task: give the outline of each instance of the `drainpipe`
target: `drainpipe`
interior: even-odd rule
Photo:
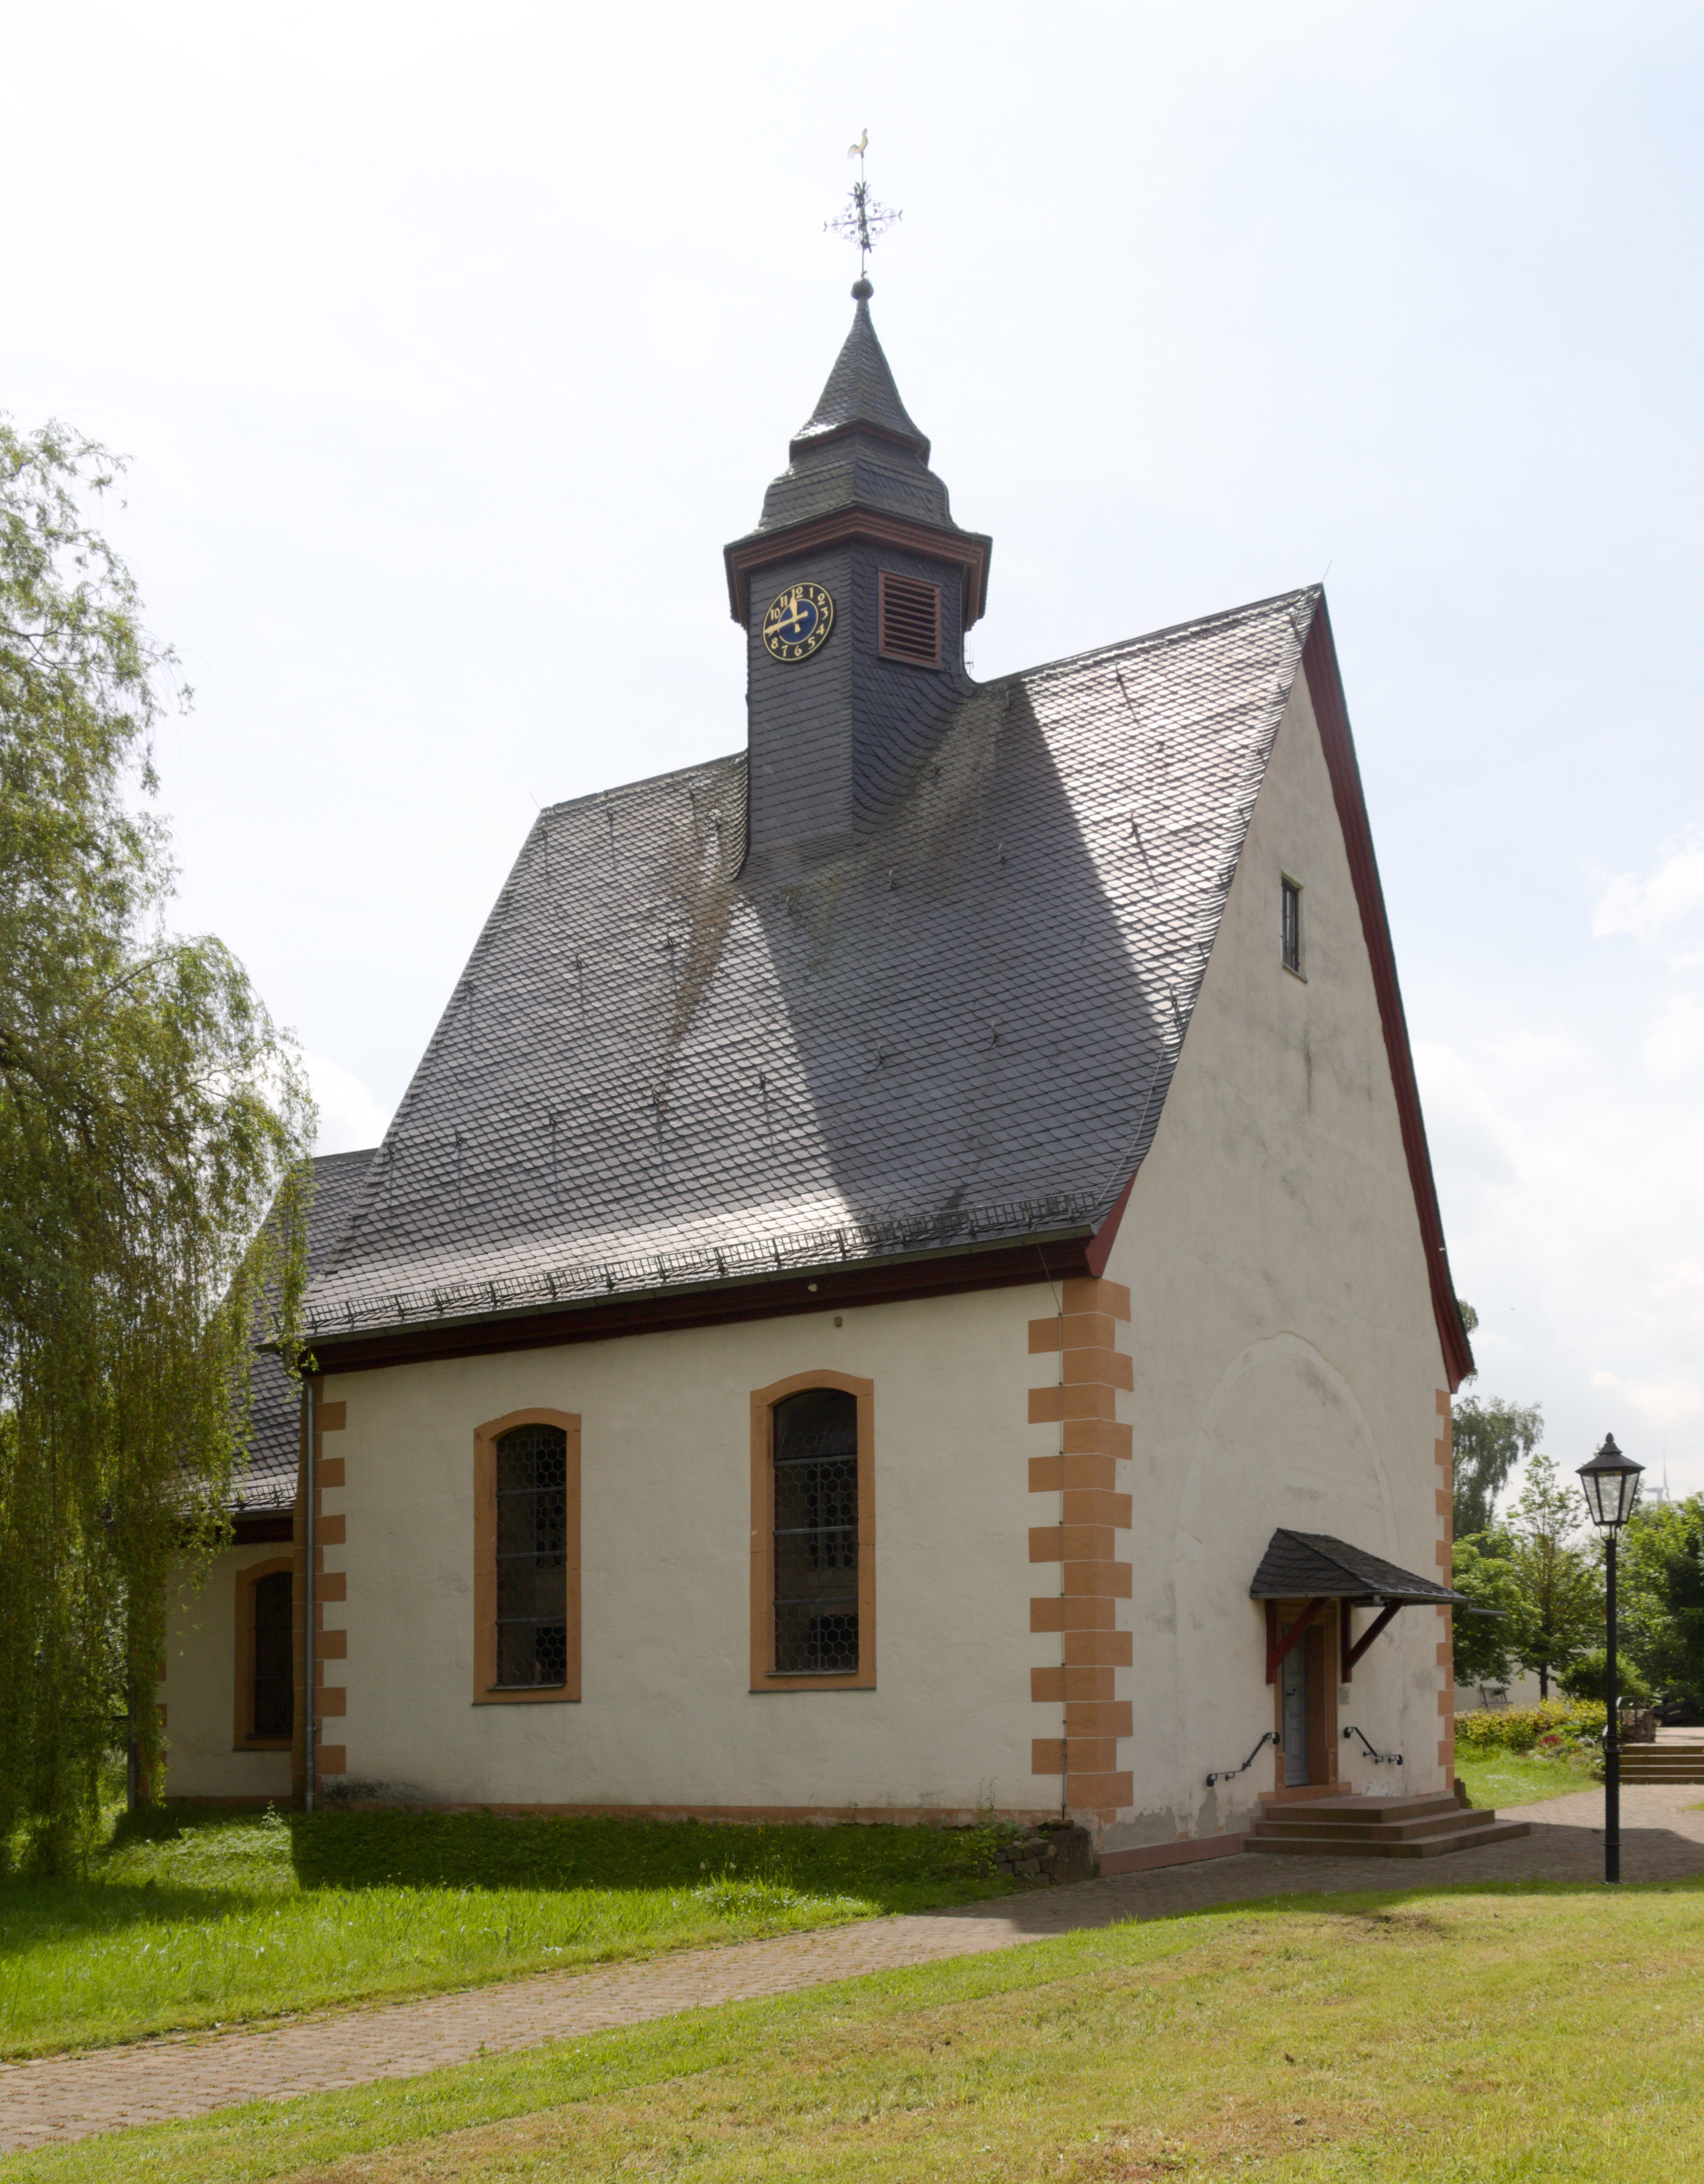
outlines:
[[[303,1810],[309,1813],[315,1811],[316,1770],[315,1702],[315,1576],[316,1479],[315,1379],[309,1374],[303,1379],[305,1435],[303,1535],[304,1549],[303,1591],[303,1739],[304,1762]]]

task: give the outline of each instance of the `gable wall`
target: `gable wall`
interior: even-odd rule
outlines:
[[[1438,1575],[1447,1479],[1437,1457],[1445,1372],[1366,944],[1306,683],[1300,679],[1279,732],[1155,1145],[1139,1173],[1107,1271],[1132,1291],[1134,1540],[1133,1742],[1170,1796],[1142,1795],[1108,1841],[1133,1847],[1237,1827],[1283,1779],[1269,1750],[1235,1784],[1209,1791],[1206,1774],[1239,1764],[1275,1717],[1264,1674],[1264,1613],[1246,1590],[1274,1527],[1329,1533],[1425,1575]],[[1435,1609],[1406,1608],[1337,1692],[1339,1726],[1358,1723],[1378,1748],[1403,1752],[1406,1766],[1375,1768],[1334,1740],[1348,1786],[1381,1791],[1435,1789],[1445,1777],[1439,1698],[1451,1682],[1438,1658],[1448,1624]],[[1305,983],[1283,969],[1279,958],[1280,877],[1304,885]]]

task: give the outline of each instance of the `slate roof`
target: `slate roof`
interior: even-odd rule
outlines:
[[[1250,1586],[1251,1597],[1307,1599],[1332,1596],[1361,1601],[1373,1598],[1406,1604],[1472,1605],[1467,1596],[1423,1576],[1406,1572],[1374,1555],[1330,1536],[1276,1529]]]
[[[299,1447],[299,1385],[290,1379],[273,1351],[256,1351],[252,1364],[252,1401],[248,1459],[236,1494],[236,1507],[248,1515],[292,1508],[295,1499]],[[375,1154],[372,1149],[315,1158],[315,1187],[309,1225],[309,1271],[310,1279],[326,1264],[354,1203],[362,1178]]]
[[[791,882],[742,878],[746,763],[740,754],[546,810],[532,827],[386,1138],[355,1188],[352,1217],[309,1295],[309,1331],[327,1334],[554,1306],[788,1268],[1091,1228],[1107,1214],[1152,1139],[1319,593],[1309,588],[974,688],[916,758],[908,782],[855,848]]]
[[[853,291],[856,306],[854,320],[810,418],[794,437],[788,452],[794,454],[831,434],[864,424],[910,443],[925,462],[929,458],[930,443],[908,415],[876,332],[869,307],[870,283],[860,280]]]
[[[854,507],[881,511],[957,536],[965,536],[952,520],[948,488],[928,466],[930,443],[905,410],[870,315],[868,283],[860,281],[853,291],[856,301],[854,320],[811,416],[788,444],[789,466],[768,487],[755,537]]]

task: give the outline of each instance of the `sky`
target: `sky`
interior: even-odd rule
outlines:
[[[744,648],[728,616],[721,546],[749,527],[845,332],[856,256],[825,229],[851,180],[844,148],[867,127],[874,191],[904,214],[872,260],[877,326],[961,522],[994,535],[988,613],[970,648],[982,677],[1326,577],[1389,905],[1457,1285],[1479,1312],[1478,1392],[1543,1406],[1549,1451],[1572,1468],[1609,1429],[1677,1494],[1704,1485],[1704,755],[1697,683],[1704,16],[1685,6],[1135,0],[1058,9],[869,0],[854,12],[299,0],[290,10],[0,0],[8,87],[0,176],[9,207],[0,404],[24,428],[58,416],[130,457],[122,504],[103,514],[196,696],[162,727],[157,759],[181,873],[176,922],[231,944],[309,1059],[327,1150],[377,1139],[538,806],[739,747]]]

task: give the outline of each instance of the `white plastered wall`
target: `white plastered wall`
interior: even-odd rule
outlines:
[[[1132,1700],[1136,1807],[1107,1833],[1106,1848],[1136,1847],[1241,1829],[1278,1779],[1270,1749],[1233,1784],[1208,1790],[1208,1772],[1238,1766],[1275,1717],[1265,1674],[1263,1612],[1247,1588],[1276,1526],[1334,1535],[1425,1576],[1437,1577],[1437,1393],[1447,1385],[1367,950],[1306,682],[1300,677],[1279,732],[1155,1145],[1140,1173],[1106,1273],[1132,1289],[1135,1394],[1123,1401],[1133,1425],[1133,1669],[1120,1674]],[[1339,1693],[1339,1770],[1345,1787],[1389,1793],[1440,1787],[1438,1611],[1408,1608],[1377,1640]],[[1303,887],[1304,978],[1280,963],[1280,884],[1286,875]],[[1375,1767],[1339,1736],[1350,1723],[1406,1763]]]
[[[348,1658],[325,1664],[327,1683],[347,1683],[347,1713],[322,1733],[346,1747],[348,1781],[442,1802],[966,1813],[991,1803],[1011,1813],[1052,1809],[1059,1783],[1031,1775],[1031,1737],[1055,1729],[1029,1702],[1028,1388],[1039,1374],[1027,1352],[1027,1321],[1054,1308],[1040,1285],[805,1316],[331,1376],[323,1396],[346,1403],[346,1428],[325,1443],[347,1469],[324,1508],[346,1517],[346,1541],[326,1551],[326,1567],[347,1571],[348,1601],[326,1611],[347,1632]],[[870,1691],[749,1691],[750,1394],[786,1377],[821,1368],[871,1379],[875,1393],[877,1687]],[[533,1406],[579,1414],[582,1423],[582,1697],[577,1703],[473,1704],[473,1434],[482,1423]]]
[[[292,1794],[290,1752],[235,1749],[237,1584],[241,1574],[260,1564],[273,1563],[291,1552],[288,1542],[237,1547],[214,1557],[199,1588],[181,1580],[174,1587],[169,1618],[165,1672],[158,1696],[167,1707],[166,1796],[272,1798],[287,1804]]]

